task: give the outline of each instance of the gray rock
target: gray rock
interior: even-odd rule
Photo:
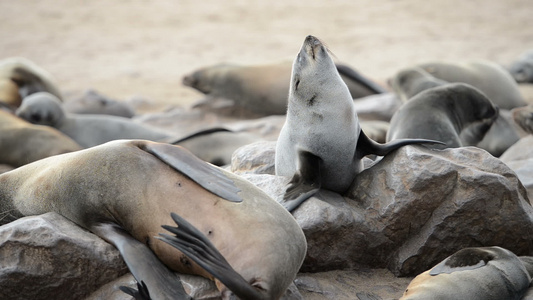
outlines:
[[[441,150],[431,150],[421,146],[406,146],[392,153],[370,168],[358,175],[349,191],[343,196],[327,191],[322,191],[309,199],[294,211],[294,216],[306,235],[309,248],[301,272],[315,272],[364,266],[375,268],[388,267],[396,275],[415,275],[429,268],[460,249],[471,246],[502,246],[519,255],[531,255],[533,251],[533,211],[525,190],[513,171],[499,160],[482,149],[470,147]],[[289,178],[271,175],[247,173],[245,177],[275,199],[281,198]]]
[[[261,141],[259,142],[253,143],[239,148],[233,153],[231,161],[231,172],[240,175],[247,173],[264,174],[269,174],[274,175],[275,171],[275,152],[276,142],[268,141]]]
[[[520,140],[503,153],[500,159],[510,167],[516,174],[524,186],[527,190],[530,201],[533,199],[533,135],[528,135]]]
[[[126,266],[115,248],[95,235],[79,227],[65,218],[55,213],[48,213],[40,216],[25,217],[0,227],[0,299],[83,299],[100,286],[127,272]]]

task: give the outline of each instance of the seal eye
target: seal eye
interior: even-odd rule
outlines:
[[[41,119],[40,115],[37,113],[33,113],[30,115],[30,119],[34,122],[39,122]]]

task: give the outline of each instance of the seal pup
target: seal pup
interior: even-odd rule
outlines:
[[[132,118],[135,114],[134,109],[129,105],[123,102],[117,101],[109,98],[94,90],[90,89],[85,91],[83,95],[77,98],[66,101],[63,104],[63,108],[67,113],[82,114],[100,114],[111,115],[128,118]]]
[[[522,54],[513,62],[511,64],[508,68],[508,70],[517,83],[533,83],[533,49],[527,51]]]
[[[402,138],[427,138],[442,141],[446,145],[434,145],[433,147],[438,149],[477,145],[484,137],[486,133],[498,116],[498,109],[485,95],[475,88],[469,85],[461,83],[454,83],[429,89],[418,94],[405,103],[392,117],[387,135],[387,141]]]
[[[203,100],[202,105],[215,99],[226,99],[233,100],[236,105],[244,107],[252,113],[262,116],[267,115],[282,115],[286,113],[287,101],[291,71],[291,62],[279,62],[278,63],[259,65],[241,65],[224,63],[199,69],[183,77],[183,84],[193,88],[209,96],[208,100]],[[385,92],[385,89],[345,64],[338,64],[337,67],[343,79],[348,86],[353,98],[357,98]]]
[[[20,97],[11,98],[12,103],[8,103],[15,107],[20,106],[22,99],[31,94],[42,91],[45,91],[50,93],[62,100],[62,96],[53,79],[52,75],[28,59],[20,57],[11,57],[0,61],[0,81],[4,81],[9,80],[15,83]]]
[[[514,122],[522,129],[529,134],[533,134],[533,104],[530,104],[530,105],[522,107],[516,108],[511,111]]]
[[[44,92],[39,92],[24,98],[22,105],[17,109],[16,115],[34,124],[45,125],[53,127],[70,137],[82,146],[86,148],[102,144],[111,140],[124,139],[143,139],[155,141],[165,139],[171,137],[166,132],[137,123],[128,118],[106,115],[85,115],[69,114],[65,112],[59,99],[50,93]]]
[[[349,90],[341,78],[326,48],[319,39],[313,36],[307,36],[293,64],[286,121],[282,128],[276,145],[275,164],[275,175],[293,177],[281,202],[290,212],[321,188],[341,193],[347,190],[357,174],[362,170],[362,159],[365,155],[372,154],[383,156],[400,147],[408,144],[434,142],[426,140],[400,140],[382,145],[371,140],[362,132]]]
[[[435,77],[448,82],[453,83],[459,82],[469,84],[480,90],[500,108],[509,110],[513,108],[526,105],[518,86],[507,70],[495,63],[488,61],[480,60],[462,63],[442,62],[430,62],[417,65]]]
[[[531,281],[531,277],[523,263],[515,254],[508,250],[500,247],[481,247],[479,248],[466,248],[459,251],[444,260],[429,270],[415,277],[408,286],[400,300],[412,300],[433,299],[438,300],[453,299],[486,300],[521,299],[526,292]]]
[[[144,280],[154,299],[174,299],[179,293],[178,280],[166,267],[181,273],[197,274],[212,279],[211,275],[176,249],[152,237],[161,231],[160,226],[175,224],[170,215],[171,211],[187,219],[206,236],[232,267],[239,274],[266,299],[278,299],[293,281],[304,259],[307,247],[304,234],[290,213],[257,187],[238,176],[200,160],[182,147],[140,140],[120,140],[71,153],[59,155],[40,160],[0,175],[0,213],[10,212],[10,220],[4,219],[4,223],[18,217],[40,214],[51,211],[58,213],[116,246],[132,272],[139,282]],[[215,280],[222,293],[227,293],[227,287]]]
[[[6,111],[0,110],[0,164],[7,164],[14,167],[18,167],[50,156],[81,150],[83,148],[66,135],[53,128],[46,126],[34,125],[25,121]]]

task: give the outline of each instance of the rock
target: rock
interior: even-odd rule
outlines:
[[[0,174],[10,171],[14,169],[15,169],[15,168],[9,165],[5,164],[0,164]]]
[[[354,100],[354,107],[360,120],[379,120],[389,122],[396,110],[400,107],[402,103],[400,99],[393,93],[386,93],[380,94],[372,95],[360,98]]]
[[[264,174],[268,174],[275,175],[275,152],[276,142],[268,141],[261,141],[259,142],[253,143],[239,148],[233,153],[231,161],[231,172],[240,175],[247,173]]]
[[[510,167],[516,174],[524,186],[527,190],[530,201],[533,200],[533,135],[529,135],[521,139],[516,143],[510,147],[507,151],[503,153],[500,159]]]
[[[394,274],[404,276],[415,275],[424,271],[460,249],[473,246],[502,246],[519,255],[531,255],[533,251],[533,209],[527,198],[526,191],[512,170],[500,161],[482,149],[470,147],[441,150],[431,150],[421,146],[405,146],[390,154],[374,165],[357,176],[349,191],[344,196],[328,191],[322,191],[302,204],[293,214],[305,233],[308,244],[308,251],[301,272],[314,272],[361,267],[381,268],[388,267]],[[281,199],[289,178],[271,175],[248,173],[241,168],[240,173],[275,199]],[[257,161],[269,161],[264,156]]]
[[[0,299],[34,299],[83,299],[100,286],[126,273],[127,269],[119,253],[114,247],[88,231],[82,229],[65,218],[55,213],[48,213],[40,216],[25,217],[0,227]]]

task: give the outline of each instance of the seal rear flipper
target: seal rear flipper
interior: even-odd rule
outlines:
[[[283,206],[290,212],[297,208],[303,202],[318,192],[321,186],[320,171],[322,160],[321,158],[307,151],[300,151],[298,153],[299,168],[297,173],[293,176],[280,203]]]
[[[396,139],[384,144],[380,144],[372,140],[366,136],[362,130],[361,130],[359,134],[356,150],[357,160],[367,155],[374,154],[380,156],[384,156],[394,150],[406,145],[417,144],[437,144],[446,145],[443,142],[434,140],[422,139]]]
[[[376,94],[382,94],[388,92],[376,83],[367,78],[363,76],[358,72],[352,68],[346,65],[337,63],[336,66],[338,73],[347,77],[360,84],[372,92]]]
[[[201,186],[212,193],[231,202],[242,202],[243,200],[238,194],[240,190],[231,179],[226,176],[220,169],[198,158],[190,152],[182,147],[159,143],[145,143],[141,149],[155,156],[179,172],[182,173]]]
[[[90,228],[91,231],[112,244],[117,248],[132,274],[138,282],[145,282],[150,288],[151,294],[154,299],[193,299],[187,295],[181,283],[179,276],[168,269],[155,255],[147,246],[134,238],[122,228],[115,224],[109,223],[99,223]]]
[[[244,278],[233,269],[222,255],[205,235],[184,219],[175,213],[171,213],[171,217],[179,227],[173,227],[165,225],[161,226],[176,236],[172,236],[167,234],[160,233],[160,237],[156,237],[179,250],[212,275],[225,285],[230,290],[241,299],[266,299],[267,296],[251,286]]]
[[[125,286],[120,286],[119,289],[123,292],[133,297],[133,299],[138,300],[152,300],[149,293],[148,289],[144,281],[139,282],[141,283],[137,282],[137,288],[138,290]]]

